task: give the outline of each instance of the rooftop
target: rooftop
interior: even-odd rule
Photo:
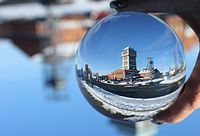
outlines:
[[[134,49],[129,46],[128,46],[122,50],[131,50],[135,51],[135,49]]]

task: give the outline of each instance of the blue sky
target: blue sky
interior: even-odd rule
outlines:
[[[67,93],[69,98],[65,101],[58,102],[47,100],[46,95],[49,91],[44,86],[42,64],[31,61],[25,54],[8,41],[1,41],[0,52],[1,65],[0,70],[0,93],[1,91],[0,100],[1,113],[0,120],[0,128],[1,126],[0,135],[3,136],[42,136],[46,135],[51,136],[95,136],[133,136],[134,132],[133,128],[127,127],[123,124],[111,123],[111,120],[100,114],[87,103],[78,87],[73,62],[69,62],[69,68],[67,84]],[[173,125],[162,125],[159,130],[157,136],[164,136],[179,135],[183,136],[194,135],[199,135],[199,122],[200,110],[197,110],[189,117],[181,123]],[[199,49],[196,45],[187,55],[188,68],[187,77],[190,75],[195,63]]]
[[[173,67],[175,62],[173,53],[179,49],[181,44],[180,42],[171,30],[161,21],[149,15],[141,13],[129,12],[123,13],[118,13],[112,16],[110,16],[100,22],[96,23],[95,27],[92,28],[87,34],[81,44],[80,50],[77,59],[77,63],[84,66],[87,63],[93,71],[103,73],[108,73],[117,69],[121,68],[121,52],[125,47],[129,46],[137,51],[137,69],[140,70],[146,67],[146,57],[153,57],[155,67],[162,71],[166,71],[169,70],[169,66]],[[183,54],[183,52],[180,53]]]

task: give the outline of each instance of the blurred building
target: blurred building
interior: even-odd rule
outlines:
[[[50,43],[50,38],[48,34],[48,31],[47,20],[43,18],[42,19],[38,18],[39,19],[29,20],[16,20],[7,22],[0,24],[0,37],[8,38],[13,40],[16,45],[31,56],[37,53],[41,52],[41,48],[48,46]],[[89,27],[94,23],[88,19],[90,18],[86,15],[79,15],[73,14],[75,15],[69,15],[58,18],[54,24],[55,28],[54,28],[56,35],[54,35],[54,41],[58,46],[58,50],[62,50],[66,47],[68,51],[67,51],[65,55],[68,56],[73,55],[76,51],[79,42],[82,38],[86,32],[88,28]]]
[[[88,29],[99,19],[108,15],[110,11],[108,2],[86,2],[83,9],[83,4],[78,3],[73,3],[69,1],[65,2],[60,0],[59,3],[66,3],[64,4],[54,4],[49,7],[43,5],[38,3],[33,3],[6,5],[2,5],[0,8],[0,37],[9,38],[13,40],[17,46],[27,53],[27,54],[31,56],[41,52],[44,48],[52,45],[57,47],[57,51],[67,57],[74,56],[78,47],[80,41]],[[51,17],[53,22],[51,27],[52,31],[49,31],[48,17]],[[53,32],[53,36],[50,36],[49,32]],[[15,3],[22,3],[20,1]],[[51,16],[47,13],[51,13]]]
[[[31,56],[41,51],[41,49],[42,45],[49,44],[48,41],[48,37],[45,33],[44,20],[40,19],[35,19],[37,20],[19,20],[11,21],[3,23],[0,24],[0,37],[7,38],[11,39],[15,44],[16,45],[29,55]]]
[[[46,0],[18,0],[14,1],[10,0],[5,0],[1,2],[0,11],[0,37],[12,39],[16,45],[24,51],[31,56],[41,52],[43,48],[48,46],[52,43],[49,41],[53,39],[48,35],[47,18],[47,7],[41,4],[35,2],[48,1]],[[54,4],[50,8],[54,22],[54,27],[55,33],[53,37],[54,44],[58,45],[57,51],[67,56],[74,56],[77,49],[80,41],[88,29],[98,20],[103,18],[111,13],[109,6],[109,1],[87,1],[87,3],[76,3],[71,0],[54,0]],[[186,49],[190,48],[198,43],[198,39],[196,35],[192,29],[179,17],[175,15],[165,15],[163,18],[174,30],[178,35]],[[122,55],[123,62],[122,69],[127,70],[136,70],[136,65],[135,61],[136,53],[137,52],[131,51],[133,49],[126,49],[131,54]]]
[[[164,17],[164,21],[174,30],[180,39],[183,44],[185,49],[186,49],[186,51],[190,49],[193,46],[197,45],[198,41],[199,43],[197,35],[195,33],[187,23],[182,19],[179,16],[175,15],[168,15]]]

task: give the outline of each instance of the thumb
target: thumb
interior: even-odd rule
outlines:
[[[164,123],[164,122],[171,123],[177,123],[181,121],[190,115],[192,112],[200,107],[200,68],[200,54],[197,60],[196,65],[193,71],[191,76],[187,82],[186,83],[182,90],[182,92],[174,104],[166,110],[162,112],[155,116],[153,122]]]
[[[163,122],[170,123],[177,123],[181,121],[187,117],[196,109],[194,105],[195,105],[194,102],[195,104],[195,99],[191,98],[191,95],[187,93],[189,92],[191,92],[186,89],[186,86],[184,91],[173,105],[166,110],[160,113],[154,117],[154,122],[165,123]]]

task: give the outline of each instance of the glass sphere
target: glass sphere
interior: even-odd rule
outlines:
[[[96,23],[88,32],[84,37],[77,53],[76,60],[76,70],[78,82],[84,96],[95,109],[107,116],[120,121],[140,121],[150,119],[159,112],[169,107],[176,99],[185,81],[186,65],[183,47],[180,41],[170,27],[158,18],[150,14],[134,12],[122,12],[111,15]]]

